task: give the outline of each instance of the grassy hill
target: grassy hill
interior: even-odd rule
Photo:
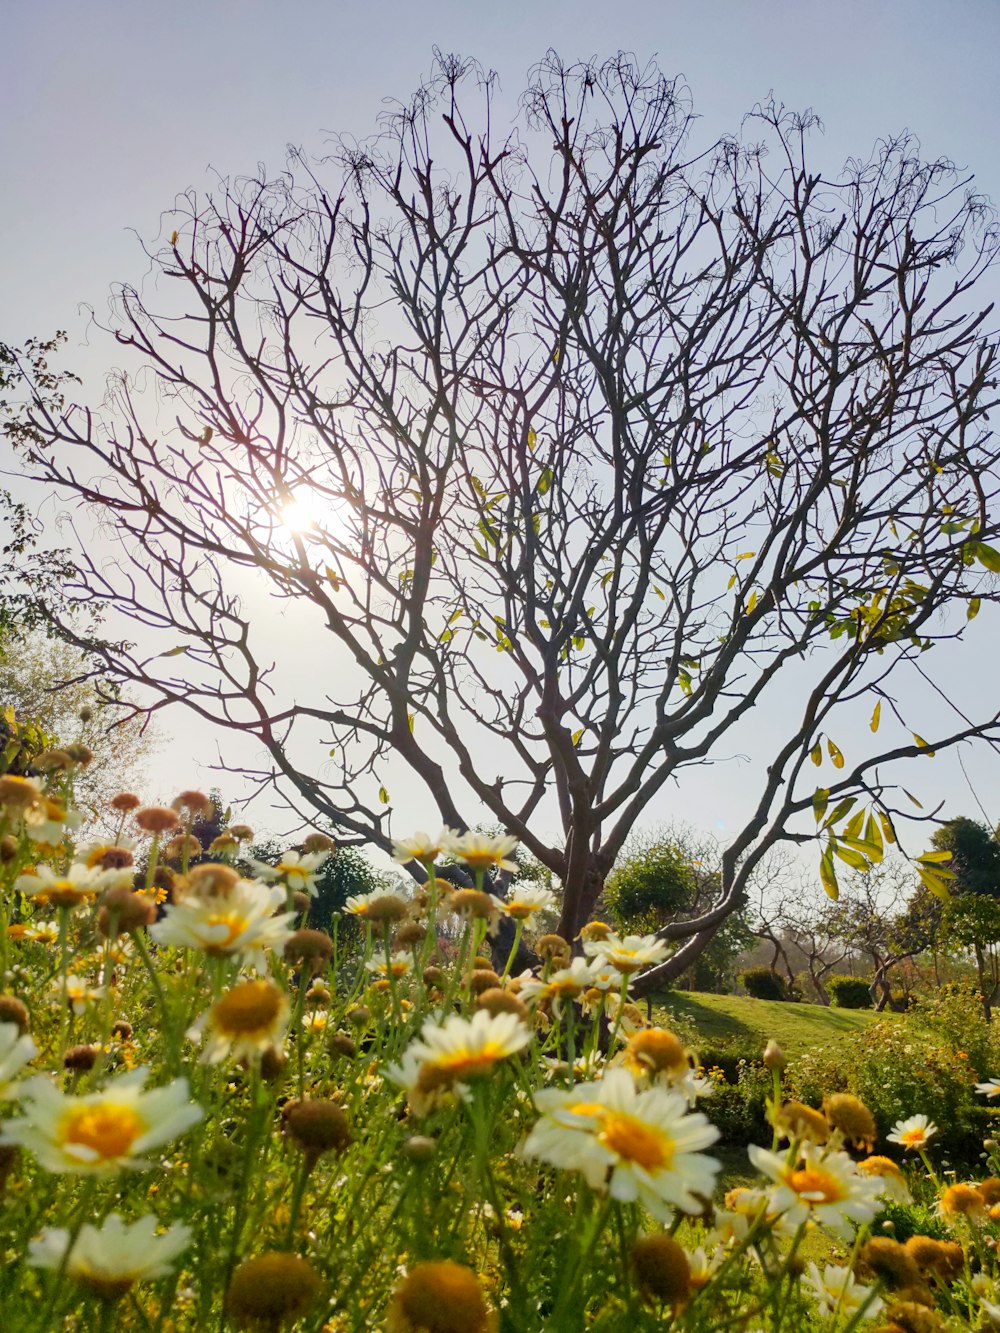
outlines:
[[[678,991],[670,994],[669,998],[654,1006],[654,1016],[669,1027],[672,1018],[693,1027],[702,1041],[733,1040],[758,1046],[762,1050],[768,1039],[774,1038],[790,1057],[812,1048],[834,1044],[841,1038],[863,1030],[874,1017],[872,1010],[847,1010],[810,1004],[761,1000],[745,997]]]

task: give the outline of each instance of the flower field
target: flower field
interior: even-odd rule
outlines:
[[[1000,1327],[1000,1158],[989,1139],[975,1180],[945,1174],[935,1149],[940,1127],[916,1103],[880,1138],[873,1113],[853,1091],[820,1088],[810,1102],[790,1096],[781,1049],[767,1048],[770,1138],[746,1149],[753,1185],[722,1192],[713,1078],[700,1068],[694,1048],[629,1001],[631,978],[667,952],[655,937],[618,935],[593,921],[572,944],[540,928],[552,893],[515,883],[504,900],[488,890],[515,847],[512,838],[444,833],[397,843],[397,860],[423,869],[411,895],[380,889],[351,899],[328,931],[310,924],[311,890],[332,843],[316,833],[273,865],[243,860],[249,829],[226,829],[203,859],[190,831],[207,798],[185,791],[171,807],[146,806],[128,793],[115,798],[116,835],[100,843],[77,838],[72,774],[85,757],[57,751],[44,780],[0,775],[3,993],[0,997],[0,1328],[10,1333],[113,1329],[157,1333],[236,1329],[416,1333],[569,1333],[576,1330],[881,1330],[885,1333]],[[515,922],[514,945],[502,960],[490,954],[490,929],[503,914]],[[467,869],[476,887],[455,887],[434,871],[443,853]],[[538,966],[515,971],[520,942],[530,940]],[[1000,1082],[981,1081],[980,1100],[1000,1094]]]

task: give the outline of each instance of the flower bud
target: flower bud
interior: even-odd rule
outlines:
[[[779,1073],[787,1066],[787,1058],[777,1041],[771,1039],[766,1044],[763,1055],[763,1063],[768,1070]]]
[[[226,1309],[239,1327],[248,1329],[277,1330],[284,1326],[290,1326],[315,1304],[320,1290],[320,1281],[312,1266],[304,1259],[294,1254],[279,1252],[269,1252],[245,1261],[237,1268],[231,1279],[226,1298]]]

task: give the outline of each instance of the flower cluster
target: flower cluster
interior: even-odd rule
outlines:
[[[1000,1319],[1000,1162],[995,1143],[983,1179],[938,1175],[939,1127],[919,1104],[893,1123],[840,1085],[800,1098],[788,1094],[786,1058],[771,1042],[757,1072],[771,1090],[767,1133],[741,1155],[742,1183],[723,1187],[723,1166],[737,1161],[717,1111],[732,1090],[720,1068],[701,1069],[695,1039],[634,1002],[636,977],[668,956],[665,941],[590,922],[575,943],[545,930],[558,894],[521,876],[512,837],[449,832],[398,841],[396,859],[413,867],[413,885],[387,881],[348,896],[341,921],[320,918],[319,875],[333,848],[325,834],[312,835],[273,863],[253,858],[250,831],[236,824],[196,852],[190,841],[208,798],[193,790],[160,807],[123,792],[113,804],[118,837],[74,846],[71,782],[56,790],[36,779],[0,779],[9,859],[1,864],[4,977],[0,1003],[0,1188],[10,1277],[3,1290],[10,1327],[176,1328],[473,1333],[568,1328],[616,1333],[739,1328],[767,1333],[812,1325],[831,1333],[878,1328],[906,1333],[988,1327]],[[897,1239],[884,1219],[916,1219]],[[507,917],[504,947],[490,933]],[[978,1085],[991,1100],[1000,1079]]]

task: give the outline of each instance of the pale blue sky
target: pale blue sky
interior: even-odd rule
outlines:
[[[817,148],[821,165],[835,170],[848,154],[867,155],[876,139],[908,127],[919,136],[926,156],[947,155],[975,171],[979,188],[1000,200],[1000,121],[995,69],[1000,40],[1000,0],[842,0],[836,6],[816,0],[663,0],[659,3],[458,3],[341,3],[337,0],[163,0],[155,5],[138,0],[7,0],[0,44],[0,199],[0,338],[10,343],[63,326],[71,335],[66,362],[84,373],[94,394],[115,350],[88,332],[85,305],[103,309],[113,280],[141,281],[147,267],[131,229],[151,241],[178,191],[207,186],[209,166],[227,174],[281,168],[287,143],[320,152],[326,131],[364,135],[373,130],[383,97],[407,97],[430,67],[432,46],[476,57],[496,70],[511,106],[530,67],[550,45],[566,58],[610,54],[619,47],[657,58],[666,72],[687,76],[705,140],[738,127],[741,115],[771,90],[791,108],[814,107],[826,124]],[[737,763],[688,783],[670,810],[707,828],[731,826],[741,800]],[[996,635],[985,634],[956,661],[985,701],[994,692]],[[994,816],[1000,815],[1000,763],[985,757],[973,764],[978,789]],[[177,739],[167,758],[191,760],[195,730],[179,717],[167,723]],[[956,768],[942,769],[934,786],[955,797],[955,812],[972,806]],[[771,723],[761,716],[749,738],[766,749]],[[212,775],[182,772],[182,783]]]

